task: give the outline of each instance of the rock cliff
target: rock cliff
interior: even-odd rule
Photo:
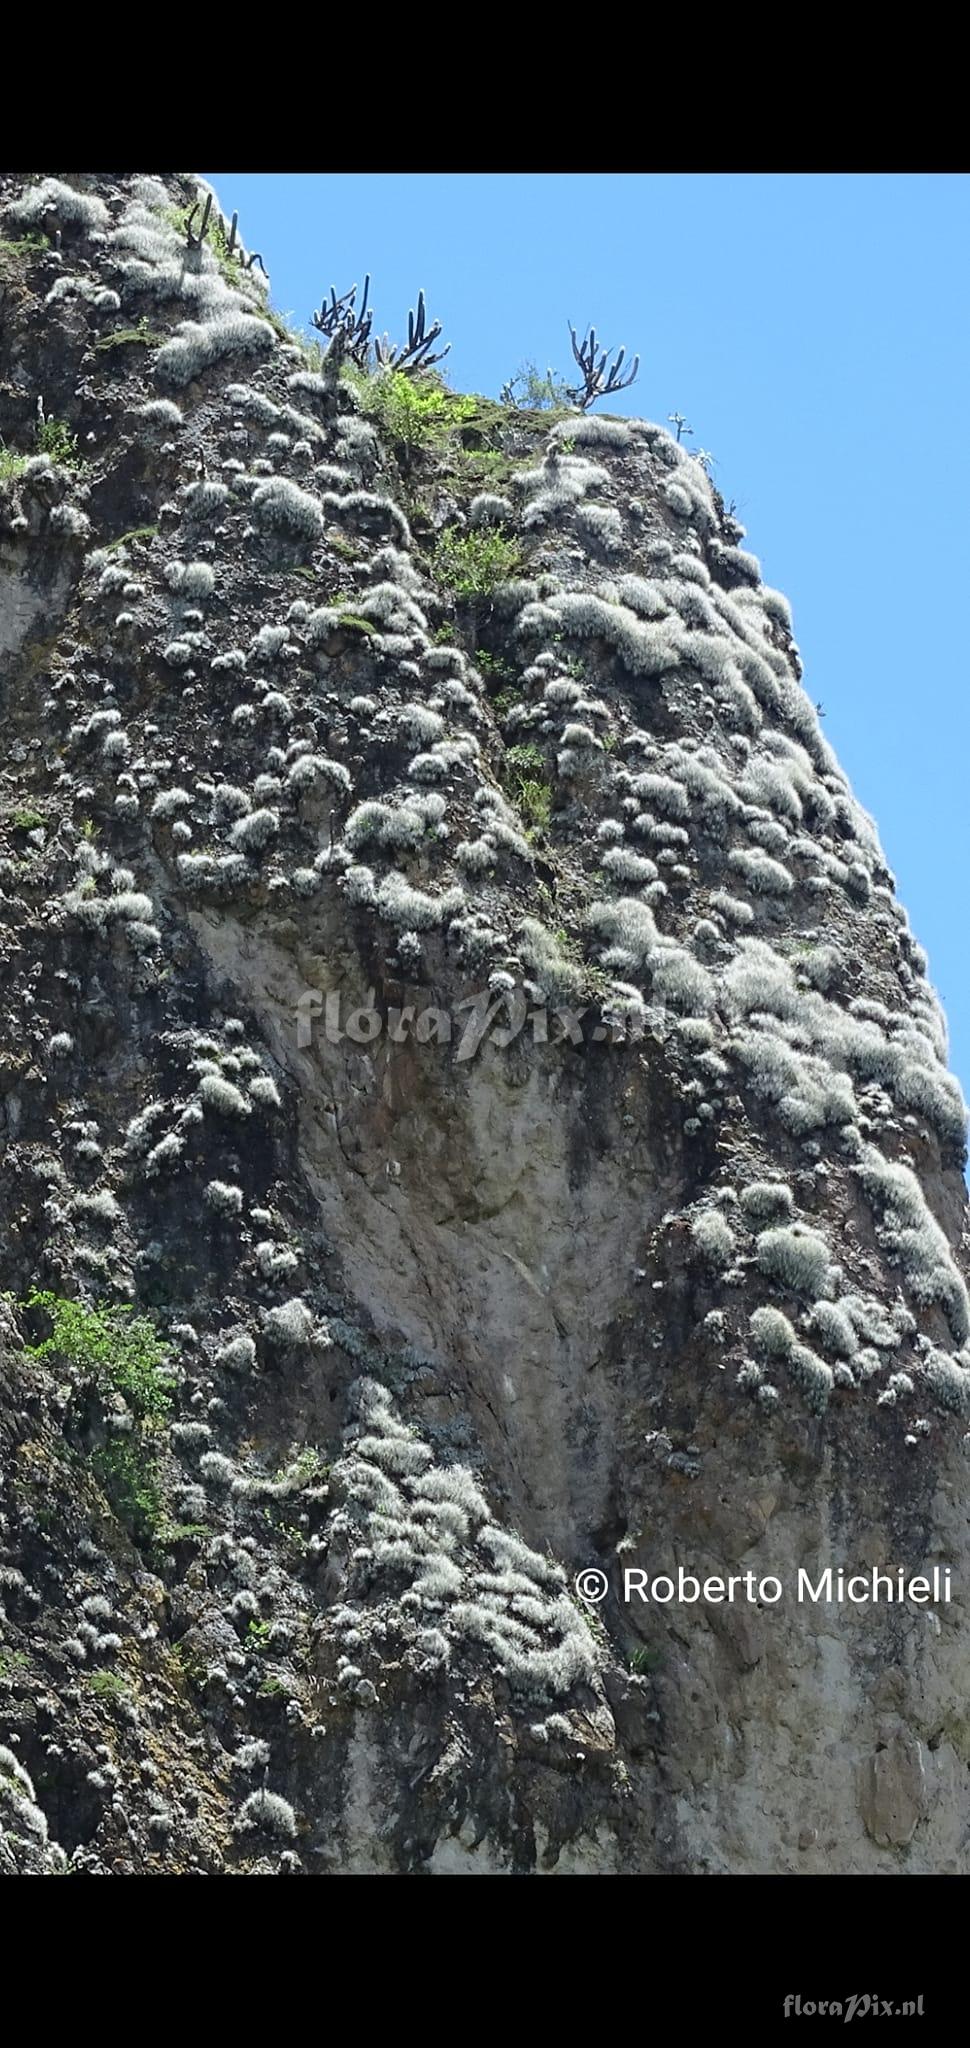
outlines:
[[[215,217],[201,243],[189,178],[0,176],[0,680],[6,741],[0,798],[2,1029],[0,1872],[943,1872],[970,1868],[966,1463],[970,1320],[962,1267],[965,1105],[947,1067],[945,1024],[870,818],[858,807],[803,688],[790,617],[701,466],[658,425],[573,412],[531,412],[313,353],[273,315],[259,269]],[[797,1599],[827,1569],[952,1570],[950,1601]],[[755,1581],[733,1601],[622,1597],[676,1572]]]

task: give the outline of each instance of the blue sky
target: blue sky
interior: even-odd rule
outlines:
[[[766,579],[791,599],[808,692],[825,706],[825,729],[862,803],[875,815],[885,852],[950,1019],[952,1063],[970,1093],[970,976],[962,924],[970,838],[965,786],[970,737],[970,655],[962,611],[970,535],[970,268],[966,262],[970,177],[959,175],[322,175],[209,173],[227,213],[237,208],[246,245],[263,251],[276,306],[302,326],[331,283],[340,292],[370,269],[377,327],[398,336],[420,285],[453,346],[445,367],[455,387],[494,395],[525,358],[566,371],[571,367],[567,317],[642,356],[639,383],[608,408],[661,421],[680,410],[715,457],[714,479],[743,522]]]

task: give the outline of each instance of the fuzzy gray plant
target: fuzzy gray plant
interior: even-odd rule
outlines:
[[[312,1340],[317,1343],[328,1342],[325,1326],[316,1326],[312,1312],[301,1297],[293,1297],[284,1303],[262,1312],[261,1326],[264,1337],[273,1346],[282,1350],[298,1350],[307,1347]]]
[[[195,602],[208,597],[215,588],[215,572],[210,564],[200,561],[194,561],[187,563],[173,562],[168,565],[164,573],[169,587],[181,597]]]
[[[855,1169],[864,1192],[877,1218],[877,1233],[890,1258],[897,1262],[913,1298],[922,1304],[940,1303],[957,1344],[964,1344],[970,1334],[970,1306],[966,1286],[954,1262],[945,1235],[930,1210],[919,1182],[908,1166],[887,1161],[876,1146],[865,1145]]]
[[[340,519],[365,528],[381,527],[392,532],[400,548],[407,549],[411,544],[411,533],[407,519],[398,506],[387,496],[359,490],[343,494],[325,492],[321,501],[327,511]]]
[[[814,1302],[830,1291],[831,1268],[829,1251],[824,1239],[806,1225],[796,1222],[762,1230],[757,1240],[756,1255],[759,1270],[783,1288],[806,1296]]]
[[[178,404],[171,400],[160,398],[144,402],[135,409],[137,417],[149,423],[179,429],[184,425],[184,416]]]
[[[214,479],[195,480],[186,486],[182,495],[186,510],[194,520],[208,521],[229,502],[229,490],[224,484]],[[217,660],[212,666],[217,666]]]
[[[750,1183],[740,1191],[740,1205],[746,1221],[753,1226],[761,1226],[788,1221],[794,1214],[795,1205],[792,1191],[788,1185],[779,1181],[761,1181]]]
[[[516,623],[519,634],[545,637],[560,633],[579,639],[598,638],[612,646],[628,670],[635,675],[659,675],[676,665],[683,655],[685,644],[682,628],[643,624],[627,606],[611,603],[587,593],[575,592],[554,595],[544,602],[526,602]]]
[[[510,500],[498,494],[485,492],[473,497],[469,507],[469,524],[477,528],[512,523],[514,519],[514,510]]]
[[[734,1255],[736,1244],[735,1235],[720,1208],[712,1206],[699,1212],[691,1219],[691,1235],[700,1257],[716,1270],[722,1270],[729,1266]]]
[[[623,451],[634,447],[634,426],[618,419],[589,414],[562,420],[552,429],[549,439],[553,445],[566,441],[576,448],[596,446]]]
[[[235,1823],[236,1832],[243,1834],[262,1834],[278,1840],[291,1841],[296,1837],[296,1817],[292,1806],[283,1797],[264,1788],[260,1788],[248,1795],[240,1810]]]
[[[374,847],[388,851],[412,848],[419,844],[425,833],[425,818],[415,806],[403,803],[395,807],[376,800],[368,800],[357,807],[351,814],[345,827],[344,842],[351,852],[357,853],[365,847]]]
[[[391,924],[419,932],[433,929],[458,916],[466,904],[463,887],[458,882],[437,896],[412,887],[401,874],[393,872],[384,878],[377,887],[375,901],[379,913]]]
[[[787,868],[758,848],[735,848],[728,854],[729,865],[742,883],[757,894],[780,896],[790,893],[793,886],[792,876]]]
[[[616,553],[623,547],[624,531],[621,516],[615,508],[596,504],[585,505],[581,504],[575,512],[575,527],[587,542],[606,553]]]
[[[256,488],[252,501],[253,516],[257,524],[265,530],[314,543],[321,537],[325,522],[321,501],[286,478],[274,477]]]
[[[570,1004],[582,992],[583,972],[580,966],[565,956],[555,935],[537,919],[527,915],[520,926],[519,948],[523,960],[545,998],[553,1003]]]
[[[272,328],[263,320],[246,313],[231,310],[220,314],[204,323],[189,321],[181,323],[176,335],[158,350],[153,363],[154,374],[160,382],[182,389],[214,364],[238,354],[251,355],[263,354],[272,348],[274,339]]]
[[[203,1075],[199,1087],[199,1097],[204,1109],[226,1118],[244,1118],[250,1114],[250,1105],[236,1085],[219,1072],[210,1072]]]
[[[8,209],[7,220],[16,227],[26,230],[40,228],[48,219],[61,228],[74,229],[86,234],[108,228],[111,216],[105,203],[98,195],[81,192],[51,176],[28,188],[23,196]]]
[[[253,857],[264,851],[279,834],[279,813],[269,808],[260,808],[236,820],[229,833],[233,844],[248,857]]]

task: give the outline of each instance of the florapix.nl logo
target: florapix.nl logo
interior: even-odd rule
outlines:
[[[518,1041],[536,1046],[556,1045],[580,1048],[591,1045],[624,1046],[644,1036],[643,1012],[605,1009],[595,1004],[577,1007],[547,1004],[530,998],[522,984],[493,986],[445,1007],[435,1003],[429,990],[400,988],[380,993],[372,986],[361,999],[340,990],[305,989],[296,1001],[294,1019],[297,1046],[304,1050],[320,1039],[335,1046],[345,1041],[366,1048],[381,1040],[391,1044],[447,1049],[457,1064],[470,1061],[486,1042],[504,1050]]]

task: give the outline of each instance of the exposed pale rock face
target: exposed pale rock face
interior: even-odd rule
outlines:
[[[927,1788],[922,1746],[904,1725],[867,1762],[860,1801],[864,1822],[874,1841],[882,1847],[907,1846],[927,1809]]]
[[[804,691],[789,617],[699,464],[649,423],[443,407],[433,438],[407,446],[381,384],[321,373],[268,318],[261,276],[219,242],[185,243],[195,185],[170,177],[1,182],[0,669],[8,746],[2,808],[3,1500],[0,1512],[0,1869],[511,1872],[950,1871],[967,1868],[970,1315],[964,1277],[964,1105],[946,1063],[946,1028],[870,820],[856,804]],[[827,1568],[952,1571],[948,1603],[798,1600]],[[622,1595],[679,1571],[762,1587],[723,1601]]]

